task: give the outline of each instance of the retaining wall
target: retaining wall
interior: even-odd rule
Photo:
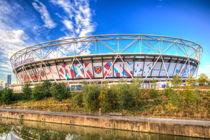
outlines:
[[[0,109],[0,117],[17,119],[28,120],[48,122],[55,123],[70,124],[75,125],[95,127],[104,128],[124,130],[136,131],[156,133],[165,134],[176,135],[196,137],[206,138],[210,138],[210,121],[183,120],[173,119],[146,118],[140,117],[112,116],[100,116],[86,115],[72,114],[56,112],[33,111],[20,110],[6,109]]]

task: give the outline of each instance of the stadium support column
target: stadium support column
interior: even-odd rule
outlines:
[[[144,55],[143,63],[143,67],[142,71],[143,69],[142,74],[142,76],[143,78],[145,64],[146,57]]]
[[[168,72],[171,64],[172,57],[170,57],[169,64],[167,70]],[[169,77],[170,77],[170,76],[169,75]]]
[[[85,75],[85,70],[83,58],[81,56],[81,60],[80,64],[82,65],[83,71],[83,78],[84,80],[86,76]]]
[[[65,72],[64,76],[67,76],[66,77],[66,82],[68,82],[68,74],[66,70],[66,64],[63,59],[64,68]],[[65,74],[66,74],[67,75],[65,75]]]
[[[48,67],[48,69],[52,75],[53,78],[56,83],[57,81],[52,73],[50,66],[50,64],[48,62],[46,66],[45,62],[43,62],[46,68],[47,67]],[[47,66],[47,65],[48,65],[49,66]],[[49,79],[48,78],[48,80],[49,80]]]
[[[168,78],[169,80],[169,77],[165,64],[164,60],[161,54],[161,57],[163,64],[164,67]]]
[[[112,78],[114,78],[114,63],[113,61],[112,63],[112,69],[113,73],[112,74]],[[114,59],[114,57],[112,55],[112,62]],[[117,62],[117,59],[116,60]]]
[[[91,57],[92,69],[93,74],[93,78],[95,78],[95,76],[93,64],[93,58]]]
[[[162,70],[163,62],[162,62],[160,67],[160,71],[159,72],[158,77],[160,77],[160,74]]]
[[[134,78],[134,74],[135,68],[134,70],[135,66],[135,57],[134,55],[133,62],[133,73],[132,74]]]
[[[102,69],[103,79],[104,77],[104,67],[103,60],[103,56],[101,57],[102,61]]]
[[[45,71],[43,67],[42,63],[41,61],[40,66],[42,68],[42,72],[43,71],[46,78],[48,81],[48,78],[46,74],[45,75]]]
[[[177,59],[175,63],[176,63],[175,68],[174,66],[174,71],[173,71],[172,76],[174,76],[174,73],[175,72],[178,61],[178,56]]]
[[[58,76],[59,76],[59,79],[61,79],[57,66],[57,63],[55,59],[55,64]]]
[[[150,76],[151,77],[152,77],[153,69],[151,69]],[[154,66],[155,55],[152,60]]]

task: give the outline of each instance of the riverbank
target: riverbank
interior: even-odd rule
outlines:
[[[187,120],[175,119],[169,119],[151,118],[139,117],[117,116],[106,116],[78,114],[72,114],[64,112],[54,112],[38,111],[24,110],[4,109],[0,109],[0,117],[5,118],[10,118],[22,120],[28,120],[46,122],[66,124],[85,126],[113,129],[125,130],[145,132],[174,135],[186,136],[195,137],[206,138],[210,138],[210,121]]]
[[[67,140],[85,140],[89,139],[94,140],[145,140],[201,140],[202,138],[189,137],[179,136],[169,135],[150,133],[127,131],[113,129],[109,129],[90,127],[72,125],[64,124],[60,124],[43,122],[33,121],[23,120],[21,121],[16,119],[0,118],[0,139],[5,139],[5,137],[10,137],[12,134],[13,138],[17,137],[20,139],[24,139],[26,140],[33,139],[52,140],[62,140],[66,139]]]

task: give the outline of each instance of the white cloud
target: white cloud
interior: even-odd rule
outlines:
[[[66,0],[51,0],[52,3],[60,7],[66,12],[67,16],[62,19],[64,21],[62,21],[68,31],[70,31],[65,34],[68,36],[78,37],[91,35],[91,34],[95,29],[95,25],[92,21],[92,15],[88,0],[72,0],[74,1]]]
[[[72,12],[74,8],[72,2],[71,4],[70,0],[51,0],[52,3],[59,6],[63,8],[63,9],[69,16],[71,19],[73,17],[73,13]]]
[[[0,1],[0,72],[7,73],[11,73],[12,71],[9,59],[13,53],[25,47],[26,45],[26,41],[28,38],[28,37],[23,30],[15,29],[12,28],[13,20],[12,16],[13,18],[15,14],[15,13],[11,11],[15,11],[14,10],[15,7],[17,11],[22,9],[21,8],[19,5],[15,4],[12,6],[5,1]]]
[[[73,31],[74,30],[74,26],[72,21],[68,20],[64,20],[62,21],[63,23],[69,31]]]
[[[9,59],[13,53],[25,47],[26,44],[24,40],[28,38],[27,37],[24,32],[23,30],[0,30],[0,51],[1,55],[0,62],[0,66],[7,66],[8,70],[11,70]]]
[[[33,7],[40,13],[41,17],[41,18],[45,24],[44,26],[51,29],[55,27],[56,25],[53,20],[52,20],[48,11],[45,5],[37,0],[36,1],[32,3]]]
[[[74,1],[66,0],[51,0],[51,4],[52,3],[57,6],[58,6],[63,9],[63,10],[66,14],[66,16],[60,17],[62,16],[58,16],[61,18],[62,22],[67,30],[68,32],[65,33],[67,37],[79,37],[91,35],[92,33],[95,29],[95,25],[92,21],[92,15],[88,0],[72,0]],[[66,45],[62,46],[66,49],[62,49],[64,50],[64,53],[67,49],[68,51],[78,53],[84,45],[85,44],[78,43],[77,42],[76,47],[74,45],[68,46],[70,45]],[[79,54],[82,55],[89,54],[91,53],[89,49],[88,48]]]

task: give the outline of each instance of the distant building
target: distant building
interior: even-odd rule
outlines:
[[[11,74],[7,75],[7,86],[11,85],[11,75],[9,75]]]

